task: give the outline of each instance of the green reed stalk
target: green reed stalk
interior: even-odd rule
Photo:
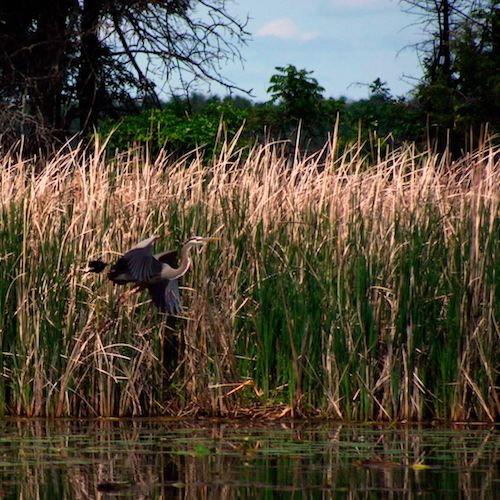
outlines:
[[[165,153],[154,161],[136,151],[108,161],[100,144],[93,149],[55,155],[40,172],[15,156],[4,158],[1,168],[0,267],[1,344],[0,412],[4,414],[95,416],[99,415],[220,414],[227,415],[260,411],[286,415],[319,414],[340,419],[496,419],[500,413],[498,392],[500,252],[498,196],[500,181],[498,150],[486,145],[478,152],[452,165],[431,154],[418,155],[412,147],[377,154],[378,164],[368,164],[355,147],[337,156],[333,145],[326,166],[318,155],[302,159],[298,151],[291,166],[278,145],[264,145],[242,155],[230,144],[210,167],[194,156],[172,164]],[[166,318],[154,310],[146,294],[135,294],[123,287],[114,287],[103,277],[82,273],[87,260],[101,256],[110,261],[142,238],[159,233],[158,248],[176,246],[192,234],[217,235],[222,241],[193,256],[193,270],[182,279],[184,311],[182,318]]]

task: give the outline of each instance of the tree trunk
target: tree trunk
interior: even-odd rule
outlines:
[[[442,24],[440,44],[440,59],[441,71],[450,88],[452,84],[452,69],[451,58],[450,35],[450,9],[451,11],[449,0],[442,0],[441,4],[442,20]]]
[[[79,72],[77,82],[77,93],[79,104],[79,110],[80,128],[83,133],[88,132],[97,122],[97,106],[100,66],[100,42],[98,36],[99,23],[102,6],[102,0],[85,0],[83,4],[81,18],[81,50]]]
[[[69,35],[66,25],[69,7],[67,0],[55,0],[50,4],[50,8],[42,9],[38,21],[38,38],[41,43],[34,49],[39,53],[32,60],[33,75],[31,80],[30,105],[33,115],[38,117],[46,129],[59,134],[62,128],[62,97],[63,89],[66,83],[68,64],[66,54]]]

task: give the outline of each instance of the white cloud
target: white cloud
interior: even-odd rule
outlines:
[[[341,8],[356,9],[363,8],[370,9],[384,7],[390,7],[391,2],[394,7],[395,1],[385,0],[329,0],[329,5],[334,8]]]
[[[291,19],[287,18],[279,18],[263,26],[254,34],[259,37],[273,37],[286,40],[291,40],[308,41],[319,37],[319,33],[315,31],[301,31]]]

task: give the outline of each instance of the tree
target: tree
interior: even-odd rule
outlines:
[[[458,32],[453,44],[457,77],[456,83],[458,98],[456,113],[458,123],[463,129],[472,125],[477,126],[487,122],[498,131],[500,127],[500,13],[499,2],[492,2],[487,8],[477,9],[474,13],[474,18],[465,18],[459,26]]]
[[[303,131],[302,138],[304,143],[311,145],[311,141],[317,134],[317,129],[321,127],[320,121],[323,99],[322,93],[324,89],[315,78],[311,78],[312,71],[300,70],[290,64],[285,67],[276,67],[279,73],[272,75],[270,79],[271,84],[267,90],[271,95],[271,102],[278,105],[278,123],[273,128],[286,137],[293,138],[297,132],[300,123]]]
[[[498,0],[401,0],[410,12],[418,15],[429,38],[417,46],[423,61],[424,77],[416,89],[417,100],[428,118],[428,122],[435,138],[445,147],[449,136],[456,143],[463,141],[463,136],[471,126],[478,126],[489,121],[494,127],[498,127],[500,87],[499,82],[499,13]]]
[[[246,21],[240,22],[227,11],[227,0],[19,0],[15,2],[3,2],[0,11],[0,104],[37,120],[45,129],[67,132],[76,118],[77,128],[87,132],[102,116],[113,116],[123,105],[130,108],[133,98],[140,98],[159,103],[157,82],[173,83],[173,74],[177,75],[183,86],[189,88],[195,78],[218,82],[230,88],[237,88],[220,74],[221,61],[240,56],[239,47],[247,38]]]
[[[270,77],[271,84],[267,90],[271,95],[272,102],[280,104],[288,118],[294,120],[307,122],[316,115],[319,109],[321,100],[323,99],[322,93],[325,89],[319,85],[317,80],[309,76],[313,72],[303,69],[299,70],[294,66],[289,64],[287,67],[276,67],[275,69],[280,72]]]

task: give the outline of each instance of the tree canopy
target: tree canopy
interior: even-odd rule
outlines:
[[[340,115],[340,134],[347,140],[387,139],[391,144],[412,141],[428,144],[429,137],[443,149],[453,144],[458,152],[462,147],[470,130],[477,139],[477,132],[486,122],[495,131],[500,130],[500,12],[498,0],[399,0],[410,12],[417,15],[428,38],[417,46],[425,75],[408,96],[394,97],[381,77],[366,85],[370,91],[368,99],[324,98],[324,89],[307,69],[299,69],[292,64],[278,66],[270,78],[268,103],[251,103],[243,98],[207,103],[193,92],[193,83],[200,79],[217,82],[232,90],[239,88],[224,77],[221,69],[224,60],[240,57],[240,47],[247,41],[246,20],[241,21],[229,14],[228,0],[20,0],[0,5],[0,133],[4,138],[9,131],[14,142],[21,136],[39,141],[32,145],[37,147],[48,139],[79,131],[87,133],[100,124],[102,130],[114,130],[123,123],[115,142],[120,145],[147,139],[158,146],[168,143],[181,152],[205,145],[218,133],[221,119],[229,122],[227,131],[236,133],[244,121],[248,140],[266,137],[297,139],[307,148],[321,147]],[[161,103],[159,96],[173,95],[170,104]],[[179,90],[188,98],[179,105]],[[163,112],[151,112],[151,108],[163,108]]]
[[[500,9],[498,0],[401,0],[402,4],[407,7],[409,12],[418,16],[418,20],[427,34],[427,38],[416,47],[421,56],[424,73],[424,77],[416,88],[415,94],[418,104],[427,117],[430,132],[443,143],[455,137],[455,142],[472,128],[488,123],[495,129],[499,128],[500,105]]]
[[[189,88],[191,80],[201,78],[235,88],[233,83],[224,78],[220,70],[222,60],[240,57],[239,47],[247,40],[246,20],[240,21],[229,13],[226,0],[19,0],[15,2],[2,2],[0,9],[0,100],[4,117],[19,122],[18,132],[25,132],[36,123],[39,130],[68,131],[72,125],[81,130],[90,130],[102,116],[113,116],[123,108],[130,109],[133,97],[158,103],[157,85],[160,81],[172,86],[178,80],[184,88]]]

